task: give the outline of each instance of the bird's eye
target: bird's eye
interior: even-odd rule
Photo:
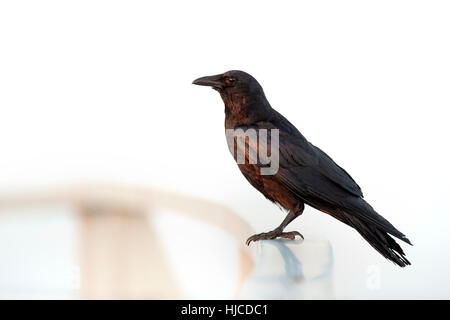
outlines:
[[[229,84],[233,84],[236,80],[236,79],[231,77],[227,77],[225,81]]]

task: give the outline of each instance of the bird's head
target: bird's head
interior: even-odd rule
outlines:
[[[235,93],[247,94],[258,93],[256,92],[262,89],[258,82],[249,74],[245,72],[237,70],[232,70],[221,74],[211,76],[207,76],[199,78],[193,81],[193,84],[205,86],[209,86],[218,91],[225,94],[237,94]]]
[[[225,104],[226,109],[236,116],[240,115],[242,117],[248,116],[252,113],[265,110],[266,108],[270,107],[266,99],[262,88],[256,79],[248,73],[237,70],[232,70],[224,73],[211,76],[207,76],[199,78],[193,81],[193,84],[204,86],[209,86],[219,92]]]

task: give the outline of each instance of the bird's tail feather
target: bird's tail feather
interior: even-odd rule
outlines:
[[[387,259],[393,262],[401,267],[404,267],[411,264],[407,259],[402,249],[398,243],[386,232],[382,230],[376,226],[369,224],[369,223],[351,215],[347,215],[347,218],[349,218],[351,226],[356,229],[363,238],[375,249]]]

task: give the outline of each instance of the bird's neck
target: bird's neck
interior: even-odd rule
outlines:
[[[264,94],[250,97],[246,95],[242,95],[238,94],[230,95],[221,94],[225,107],[225,124],[227,128],[233,128],[239,125],[249,125],[266,119],[270,114],[271,107]]]

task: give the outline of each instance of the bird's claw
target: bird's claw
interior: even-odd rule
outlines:
[[[293,231],[289,232],[283,233],[277,237],[292,239],[290,240],[295,240],[295,236],[298,235],[303,241],[304,239],[304,238],[302,234],[297,231]]]
[[[246,244],[248,245],[253,241],[255,242],[261,240],[266,240],[280,238],[284,238],[292,240],[295,240],[295,236],[299,236],[300,238],[304,239],[303,235],[297,231],[286,232],[274,231],[276,230],[265,233],[256,234],[250,237],[246,240]]]

